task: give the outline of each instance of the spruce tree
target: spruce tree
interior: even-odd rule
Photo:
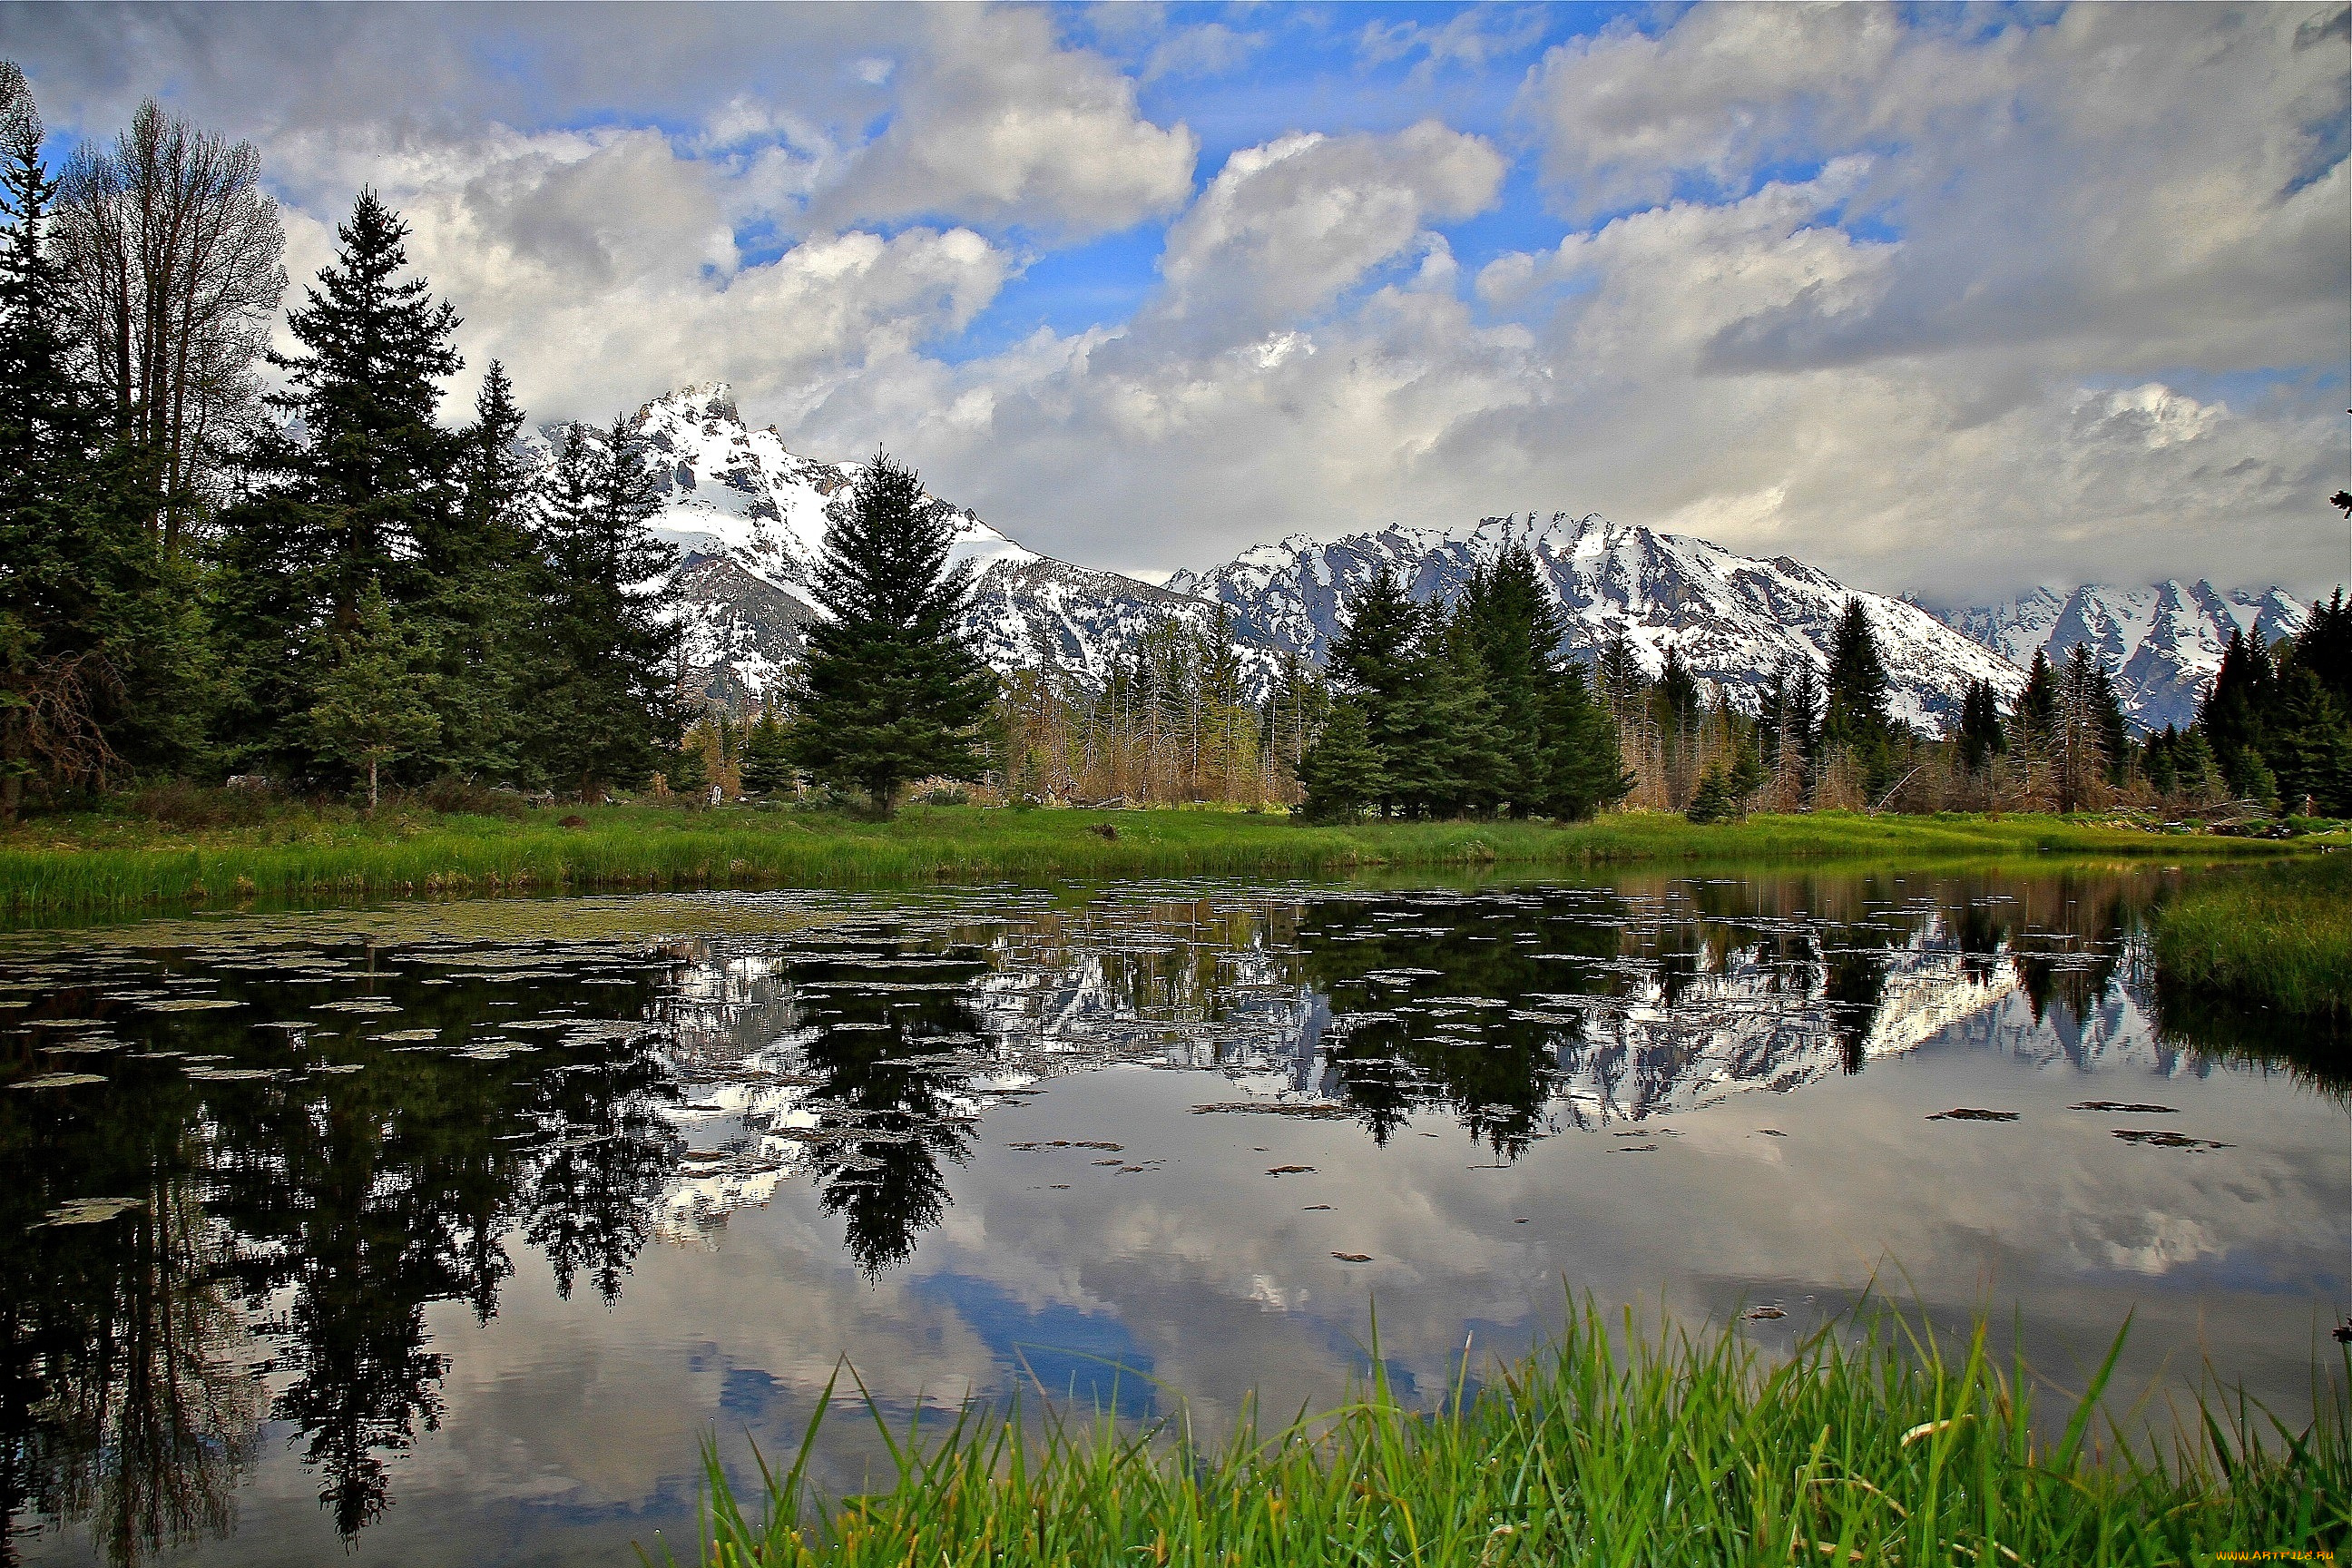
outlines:
[[[1382,798],[1387,790],[1380,758],[1370,742],[1368,725],[1360,704],[1351,698],[1336,701],[1322,731],[1301,763],[1298,774],[1306,795],[1300,812],[1307,820],[1325,823],[1352,821]]]
[[[619,418],[601,436],[575,429],[557,471],[540,529],[550,594],[545,614],[553,661],[535,702],[540,729],[532,748],[550,776],[574,782],[583,799],[605,786],[641,789],[671,749],[683,721],[671,673],[682,632],[669,616],[675,594],[667,574],[676,562],[676,550],[654,538],[646,527],[662,505],[626,418]]]
[[[1335,688],[1355,700],[1364,714],[1369,740],[1387,775],[1393,750],[1404,743],[1405,715],[1401,711],[1415,673],[1414,647],[1422,613],[1406,593],[1402,578],[1385,571],[1375,577],[1360,598],[1350,622],[1331,645],[1327,666]],[[1393,778],[1381,797],[1384,809],[1393,811],[1399,804]]]
[[[1616,721],[1588,683],[1582,665],[1565,658],[1557,667],[1548,695],[1545,711],[1545,785],[1539,806],[1548,815],[1564,820],[1584,820],[1623,799],[1635,783],[1632,774],[1625,771]]]
[[[449,342],[458,321],[450,305],[433,302],[425,279],[404,278],[406,224],[366,190],[338,233],[339,251],[288,320],[299,351],[271,356],[286,384],[266,401],[289,420],[285,428],[260,431],[244,461],[252,493],[223,513],[215,620],[235,659],[227,677],[237,697],[224,717],[237,762],[306,775],[334,765],[309,743],[313,731],[301,719],[315,704],[328,639],[315,635],[321,625],[346,634],[356,628],[357,605],[373,584],[399,611],[430,604],[436,593],[426,546],[443,537],[459,498],[459,444],[434,421],[444,382],[463,363]]]
[[[810,626],[805,662],[793,679],[790,748],[794,763],[821,782],[861,790],[877,816],[888,816],[904,784],[927,777],[975,781],[987,770],[987,757],[979,730],[996,691],[996,679],[957,626],[972,582],[970,563],[948,564],[955,531],[947,508],[925,495],[915,472],[877,453],[845,498],[828,508],[825,554],[812,587],[829,618]]]
[[[793,787],[794,771],[785,730],[772,710],[766,710],[750,728],[742,744],[740,774],[741,791],[748,795],[764,797],[786,792]]]
[[[20,71],[0,61],[0,821],[16,816],[27,792],[100,784],[136,764],[186,765],[202,745],[202,681],[206,669],[201,618],[193,608],[185,568],[165,569],[146,536],[141,501],[148,487],[139,455],[110,425],[100,393],[81,376],[69,334],[64,276],[53,254],[50,222],[54,185],[40,154],[44,130]]]
[[[511,782],[544,783],[544,772],[525,765],[530,679],[541,624],[537,612],[548,586],[536,549],[537,500],[536,465],[515,447],[526,422],[501,363],[491,361],[477,399],[475,420],[457,443],[457,502],[422,543],[429,615],[440,657],[437,709],[443,723],[435,760],[445,771]]]
[[[308,721],[319,754],[365,772],[370,809],[378,805],[380,768],[430,745],[441,727],[431,702],[438,679],[432,669],[434,653],[430,637],[404,626],[379,585],[371,583],[355,604],[350,626],[328,633],[329,647]]]
[[[699,732],[690,731],[664,761],[663,771],[667,788],[690,804],[701,805],[709,794],[710,783],[705,744]]]
[[[1866,791],[1874,795],[1893,778],[1894,724],[1887,709],[1889,677],[1861,599],[1850,599],[1832,637],[1821,741],[1823,749],[1843,749],[1861,769]]]
[[[2276,782],[2263,756],[2266,739],[2265,717],[2273,700],[2275,674],[2269,651],[2257,626],[2251,637],[2234,630],[2213,684],[2200,702],[2195,727],[2205,741],[2223,784],[2235,797],[2266,803],[2276,795]]]
[[[1475,573],[1456,610],[1466,622],[1493,710],[1493,742],[1499,761],[1497,790],[1516,816],[1541,810],[1550,794],[1549,731],[1556,721],[1556,688],[1562,679],[1559,651],[1568,629],[1566,618],[1538,576],[1532,555],[1516,540],[1506,545],[1492,568]]]

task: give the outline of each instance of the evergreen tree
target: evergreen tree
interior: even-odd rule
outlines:
[[[554,658],[547,684],[533,700],[540,729],[533,749],[551,776],[575,781],[583,799],[605,785],[642,788],[667,754],[682,719],[671,673],[682,631],[667,616],[674,591],[667,575],[677,555],[646,530],[662,503],[625,417],[600,436],[576,429],[560,464],[540,532],[551,592],[546,616]]]
[[[1495,712],[1465,622],[1433,605],[1423,616],[1407,678],[1389,706],[1389,737],[1374,736],[1390,796],[1414,816],[1447,816],[1491,807],[1507,762],[1497,742]]]
[[[2010,724],[2011,743],[2015,749],[2030,757],[2041,757],[2048,752],[2055,730],[2058,700],[2056,678],[2044,648],[2037,647],[2029,667],[2027,682],[2020,693]]]
[[[64,278],[52,252],[49,223],[54,185],[40,154],[44,131],[20,71],[0,61],[0,821],[15,817],[27,791],[102,784],[125,764],[185,765],[201,743],[202,622],[187,603],[185,569],[164,570],[146,537],[139,500],[146,486],[137,453],[110,426],[100,393],[79,374],[68,329]]]
[[[442,537],[459,494],[457,440],[433,422],[443,383],[462,363],[449,342],[458,321],[451,306],[433,302],[425,279],[404,279],[406,225],[366,190],[338,233],[339,253],[288,321],[299,352],[271,356],[286,384],[267,401],[289,419],[287,428],[262,430],[245,459],[254,493],[224,513],[216,621],[239,662],[228,673],[237,699],[226,715],[230,740],[245,762],[269,760],[297,774],[333,763],[312,749],[302,717],[314,706],[331,635],[354,630],[359,602],[373,584],[397,610],[429,603],[436,593],[425,547]]]
[[[665,760],[662,769],[666,784],[670,791],[692,804],[701,804],[708,795],[710,784],[705,745],[699,734],[690,731]]]
[[[1455,612],[1465,623],[1493,710],[1492,738],[1499,764],[1496,784],[1501,796],[1519,816],[1543,808],[1551,793],[1553,764],[1549,740],[1558,718],[1557,687],[1563,679],[1559,652],[1569,628],[1566,618],[1540,580],[1531,554],[1515,539],[1505,547],[1491,570],[1476,571]]]
[[[370,584],[355,605],[350,627],[329,632],[331,649],[318,684],[318,697],[308,716],[315,748],[322,755],[365,771],[370,809],[379,805],[379,768],[431,744],[441,726],[431,701],[438,679],[431,670],[434,651],[429,637],[397,624],[396,613],[377,584]]]
[[[1650,683],[1639,653],[1622,625],[1614,626],[1602,645],[1594,672],[1599,690],[1614,715],[1622,719],[1630,716],[1644,699]]]
[[[744,795],[764,797],[790,791],[794,784],[794,771],[785,729],[772,710],[766,710],[750,728],[742,744],[740,768],[740,786]]]
[[[1545,710],[1546,789],[1539,806],[1549,815],[1563,820],[1583,820],[1625,798],[1635,780],[1625,769],[1615,720],[1589,687],[1582,665],[1564,658],[1554,672]]]
[[[2273,721],[2267,728],[2273,741],[2267,761],[2273,772],[2280,801],[2288,812],[2337,817],[2352,816],[2352,726],[2316,673],[2297,658],[2279,679],[2273,699]]]
[[[2276,782],[2263,756],[2266,735],[2264,717],[2273,700],[2275,671],[2258,626],[2251,636],[2233,631],[2213,685],[2200,703],[2196,722],[2224,784],[2235,797],[2266,803],[2276,796]]]
[[[1306,792],[1301,815],[1317,823],[1355,820],[1366,807],[1377,804],[1387,791],[1379,755],[1370,742],[1368,725],[1359,701],[1344,698],[1333,705],[1330,717],[1300,766],[1300,779]]]
[[[806,660],[793,679],[791,748],[794,763],[819,781],[861,789],[877,815],[888,816],[903,785],[925,776],[977,781],[988,765],[978,728],[988,713],[997,681],[955,624],[971,590],[970,564],[947,564],[954,531],[945,508],[923,494],[917,474],[877,453],[845,500],[829,508],[825,557],[813,584],[817,600],[832,617],[810,626]]]
[[[1726,781],[1737,813],[1744,818],[1750,802],[1765,783],[1767,777],[1755,737],[1751,736],[1746,742],[1738,745]]]
[[[1706,771],[1686,811],[1687,819],[1696,824],[1710,824],[1722,822],[1732,816],[1738,807],[1736,794],[1721,766],[1710,766]]]
[[[2065,670],[2058,679],[2056,712],[2047,751],[2058,788],[2060,811],[2069,813],[2095,803],[2095,791],[2109,771],[2108,734],[2112,711],[2114,728],[2121,730],[2121,720],[2105,670],[2086,643],[2077,643],[2069,652]]]
[[[429,615],[441,657],[437,708],[443,724],[436,761],[447,771],[509,781],[545,782],[543,772],[526,766],[527,712],[533,666],[544,664],[539,603],[549,589],[536,551],[537,492],[534,464],[514,446],[527,422],[501,363],[491,361],[477,398],[475,424],[462,433],[457,447],[457,503],[422,544]]]
[[[1384,571],[1367,585],[1349,625],[1331,644],[1328,663],[1328,674],[1337,689],[1353,698],[1363,712],[1370,742],[1387,778],[1394,752],[1404,743],[1407,716],[1402,710],[1415,673],[1415,643],[1423,616],[1397,575]],[[1382,796],[1383,808],[1393,812],[1400,804],[1394,778],[1390,778]]]
[[[1998,696],[1989,680],[1971,681],[1964,694],[1958,722],[1953,735],[1958,761],[1965,773],[1973,775],[1983,773],[1994,758],[2006,754],[2010,744],[1999,713]]]
[[[1832,637],[1821,742],[1823,749],[1843,749],[1854,759],[1869,793],[1874,795],[1893,779],[1895,726],[1886,708],[1889,679],[1882,656],[1860,598],[1850,600]]]

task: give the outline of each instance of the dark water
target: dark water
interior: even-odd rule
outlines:
[[[1742,878],[1416,890],[1194,884],[887,895],[715,895],[214,918],[0,941],[0,1426],[1,1562],[611,1563],[690,1520],[698,1438],[786,1450],[844,1356],[895,1417],[1028,1384],[1141,1417],[1187,1404],[1214,1431],[1252,1389],[1275,1411],[1339,1392],[1378,1352],[1401,1388],[1433,1402],[1469,1354],[1517,1350],[1559,1321],[1567,1290],[1703,1321],[1768,1304],[1787,1314],[1741,1330],[1780,1346],[1878,1285],[1947,1325],[1990,1308],[2063,1391],[2132,1311],[2128,1389],[2217,1370],[2290,1413],[2307,1408],[2316,1351],[2352,1297],[2352,1117],[2325,1067],[2342,1047],[2147,990],[2136,932],[2165,872],[2040,877]],[[879,1447],[854,1412],[830,1427],[822,1469],[835,1490],[860,1486]]]

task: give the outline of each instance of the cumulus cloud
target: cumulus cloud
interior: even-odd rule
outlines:
[[[1392,136],[1301,133],[1235,153],[1200,198],[1170,230],[1161,266],[1170,289],[1160,313],[1227,341],[1255,336],[1276,323],[1306,316],[1328,303],[1380,265],[1415,247],[1431,223],[1465,219],[1492,203],[1505,170],[1503,159],[1488,142],[1425,121]]]
[[[54,125],[110,132],[144,91],[263,148],[299,281],[325,260],[356,186],[372,181],[415,222],[415,259],[464,314],[467,353],[507,358],[535,413],[599,418],[678,382],[733,379],[746,410],[820,457],[890,446],[1017,538],[1080,561],[1139,570],[1201,564],[1279,534],[1589,509],[1818,563],[1864,585],[1963,599],[2046,582],[2205,574],[2320,590],[2343,571],[2341,529],[2323,498],[2344,483],[2342,346],[2352,325],[2352,200],[2343,5],[1977,11],[1727,6],[1647,14],[1554,47],[1520,79],[1539,15],[1477,9],[1448,18],[1172,21],[1151,6],[1089,13],[904,7],[646,12],[36,8],[0,18]],[[990,305],[1055,251],[1118,232],[1123,265],[1158,273],[1123,319],[1016,337]],[[1504,79],[1524,134],[1483,137],[1426,116],[1463,82]],[[1231,153],[1196,192],[1197,124]],[[1316,29],[1333,68],[1299,66],[1288,47]],[[1251,81],[1202,83],[1247,59]]]
[[[850,162],[841,181],[817,198],[811,216],[821,222],[943,214],[970,221],[1022,226],[1066,236],[1115,231],[1175,208],[1190,195],[1199,142],[1187,127],[1162,129],[1139,115],[1134,83],[1097,54],[1057,47],[1044,14],[953,6],[931,14],[935,37],[912,70],[888,129]]]

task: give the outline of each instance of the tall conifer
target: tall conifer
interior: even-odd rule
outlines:
[[[863,791],[877,815],[889,815],[904,784],[927,777],[977,781],[987,769],[987,756],[978,731],[994,695],[996,678],[964,638],[957,621],[971,587],[970,563],[948,564],[954,531],[947,508],[925,495],[915,472],[877,453],[846,496],[828,509],[825,552],[813,588],[828,618],[810,626],[806,660],[793,679],[790,746],[794,763],[819,781]]]

